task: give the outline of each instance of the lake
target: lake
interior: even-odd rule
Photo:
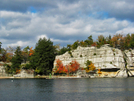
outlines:
[[[0,79],[0,101],[133,101],[134,99],[134,78],[130,77],[132,78],[97,78],[91,79],[92,78],[73,79]]]

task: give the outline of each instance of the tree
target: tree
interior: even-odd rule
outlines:
[[[5,63],[6,59],[6,54],[7,54],[5,49],[3,48],[2,47],[1,51],[0,55],[1,53],[0,60],[0,61],[4,61]]]
[[[130,47],[130,42],[131,38],[130,34],[127,34],[124,40],[125,40],[124,45],[125,49],[129,49]]]
[[[110,44],[111,39],[111,35],[108,36],[110,37],[106,37],[106,43],[109,44]]]
[[[134,34],[131,34],[130,47],[131,48],[133,49],[134,47]]]
[[[34,51],[32,48],[34,47],[31,47],[29,51],[29,56],[33,55]]]
[[[87,46],[91,46],[93,43],[92,35],[90,35],[86,41],[85,39],[85,42]]]
[[[72,44],[72,49],[76,49],[79,45],[79,41],[77,41]]]
[[[122,45],[123,43],[122,44],[123,40],[121,39],[123,39],[123,35],[119,34],[117,34],[113,36],[111,40],[111,46],[113,46],[115,48],[120,47],[120,41]]]
[[[73,61],[69,64],[66,66],[66,71],[68,74],[73,73],[74,73],[79,69],[80,65],[77,61],[73,60],[75,61]]]
[[[41,75],[45,74],[46,75],[47,75],[52,72],[53,67],[53,63],[55,59],[55,53],[54,55],[55,49],[54,45],[53,47],[53,42],[50,41],[50,39],[48,40],[45,38],[41,39],[41,37],[35,47],[35,49],[33,55],[31,55],[30,60],[30,64],[34,70],[36,70],[35,72]]]
[[[64,66],[61,60],[57,59],[56,61],[56,65],[54,70],[55,74],[65,74],[66,73],[67,74],[74,73],[79,69],[80,65],[76,60],[75,62],[75,60],[69,63],[68,65]]]
[[[86,64],[86,72],[94,71],[96,69],[94,65],[91,61],[87,60],[85,64]]]
[[[99,35],[97,41],[98,39],[97,46],[99,49],[102,45],[106,44],[106,40],[104,36],[103,35]]]
[[[71,44],[69,44],[67,45],[68,51],[71,51]]]
[[[58,55],[59,55],[60,51],[60,44],[56,44],[55,46],[54,44],[55,51],[56,49],[55,54]]]
[[[57,55],[61,55],[70,50],[66,47],[62,47],[58,52]]]
[[[27,63],[25,62],[28,60],[29,54],[29,48],[30,50],[29,46],[28,46],[24,48],[22,52],[23,60],[23,62]]]
[[[6,61],[7,62],[11,62],[13,55],[14,51],[15,53],[16,48],[14,47],[9,46],[9,48],[8,46],[5,50],[6,54],[5,53]]]
[[[19,46],[16,48],[15,54],[12,59],[11,61],[12,63],[11,67],[12,73],[16,73],[20,68],[21,63],[23,59],[21,50]]]
[[[65,65],[64,67],[63,64],[61,60],[57,59],[56,62],[56,66],[54,70],[55,74],[62,74],[66,73]]]

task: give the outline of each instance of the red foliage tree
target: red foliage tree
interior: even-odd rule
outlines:
[[[58,59],[57,58],[56,63],[55,73],[65,73],[65,67],[63,65],[62,61]]]
[[[77,71],[80,65],[77,61],[72,61],[70,64],[70,68],[71,66],[70,71],[72,73],[73,73]]]
[[[74,73],[79,69],[80,64],[76,61],[72,61],[70,64],[66,65],[66,70],[65,71],[67,74]]]
[[[54,72],[57,73],[66,73],[67,74],[74,73],[78,70],[80,65],[77,61],[73,61],[69,64],[65,66],[63,64],[61,60],[57,59],[56,62],[56,66]]]

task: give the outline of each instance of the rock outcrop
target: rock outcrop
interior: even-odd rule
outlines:
[[[103,45],[103,46],[99,48],[95,47],[91,46],[93,47],[82,47],[78,46],[76,50],[72,50],[71,53],[73,55],[71,55],[67,52],[62,55],[60,55],[56,56],[56,57],[54,64],[55,67],[56,63],[56,59],[60,59],[62,61],[63,65],[65,65],[69,64],[72,60],[76,60],[80,65],[80,67],[85,68],[86,66],[85,64],[87,60],[92,61],[92,64],[93,62],[96,68],[96,70],[101,69],[103,71],[108,71],[106,72],[112,71],[112,72],[114,71],[113,75],[110,74],[110,76],[117,76],[118,78],[118,74],[120,74],[120,76],[125,76],[127,75],[123,73],[118,73],[120,72],[117,70],[123,70],[124,73],[125,65],[126,63],[125,62],[127,62],[127,67],[132,70],[134,65],[134,50],[128,51],[130,50],[125,50],[125,57],[124,55],[121,50],[120,50],[116,48],[109,47],[109,46],[110,45],[107,44]],[[124,58],[127,60],[127,61],[124,60]]]

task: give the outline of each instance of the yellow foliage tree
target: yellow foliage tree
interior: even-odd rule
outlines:
[[[87,66],[85,70],[86,70],[86,72],[94,71],[96,68],[92,62],[88,60],[87,59],[86,66]]]

